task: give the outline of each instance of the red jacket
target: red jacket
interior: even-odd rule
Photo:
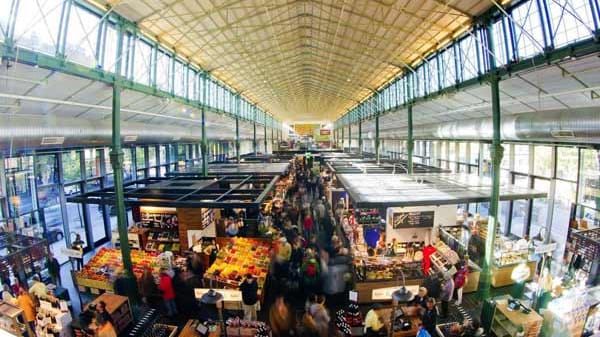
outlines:
[[[304,222],[304,228],[309,231],[312,230],[313,222],[312,218],[310,217],[305,217]]]
[[[170,276],[164,273],[163,272],[160,276],[159,286],[158,287],[160,291],[161,289],[162,295],[164,300],[170,300],[175,299],[175,294],[172,283],[172,280]]]

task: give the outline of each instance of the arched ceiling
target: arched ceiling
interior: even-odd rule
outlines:
[[[480,14],[493,5],[493,1],[465,0],[336,0],[102,0],[116,12],[137,23],[142,30],[184,55],[279,118],[286,121],[300,121],[333,120],[394,77],[408,64],[418,62],[421,57],[463,31],[470,26],[472,17]]]

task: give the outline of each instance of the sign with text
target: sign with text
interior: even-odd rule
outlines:
[[[62,254],[68,257],[73,258],[82,258],[83,254],[83,252],[77,249],[63,248],[62,247],[61,252]]]
[[[421,211],[417,212],[399,212],[393,213],[392,222],[394,229],[409,228],[428,228],[433,227],[434,223],[434,211]]]

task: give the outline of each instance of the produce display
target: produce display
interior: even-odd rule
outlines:
[[[238,287],[246,274],[250,273],[256,278],[259,288],[262,288],[266,279],[270,264],[271,246],[268,242],[247,238],[232,238],[227,246],[220,250],[215,261],[205,273],[205,278],[212,279],[233,287]]]
[[[121,251],[116,249],[102,248],[76,275],[77,281],[79,286],[108,290],[113,290],[113,278],[115,271],[123,267]],[[148,265],[152,270],[154,275],[158,275],[160,267],[158,263],[157,254],[136,250],[131,250],[131,256],[134,274],[138,278],[142,275],[144,268]]]

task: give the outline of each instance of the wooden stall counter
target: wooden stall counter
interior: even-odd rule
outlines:
[[[391,301],[391,292],[386,299],[379,298],[380,289],[398,287],[398,280],[383,280],[379,281],[375,280],[371,280],[373,281],[356,282],[355,289],[358,293],[358,303],[360,304]],[[415,295],[418,291],[418,286],[423,283],[424,279],[406,279],[406,285]]]
[[[179,335],[179,337],[204,337],[196,331],[197,324],[201,323],[197,320],[188,320],[186,324],[183,328]],[[208,337],[219,337],[221,334],[221,330],[219,326],[217,325],[215,330],[209,332]]]
[[[393,331],[387,336],[396,337],[413,337],[417,335],[418,330],[420,322],[421,322],[419,317],[415,315],[406,315],[409,313],[406,307],[400,307],[400,308],[404,314],[404,319],[408,318],[411,324],[411,328],[408,330],[402,330],[396,327],[392,324],[389,324],[390,320],[393,319],[392,314],[395,309],[391,308],[383,309],[383,315],[388,318],[386,321],[386,326]]]
[[[519,327],[523,327],[525,337],[537,337],[541,330],[543,319],[537,312],[533,311],[527,314],[522,312],[521,310],[515,310],[513,311],[508,308],[508,302],[506,299],[496,300],[496,308],[493,319],[492,328],[492,332],[497,336],[516,336]]]
[[[118,334],[126,330],[127,327],[133,322],[133,318],[130,307],[128,298],[124,296],[117,295],[109,293],[104,293],[92,301],[90,305],[97,305],[100,301],[104,301],[106,304],[106,309],[109,314],[114,322],[115,328]]]

